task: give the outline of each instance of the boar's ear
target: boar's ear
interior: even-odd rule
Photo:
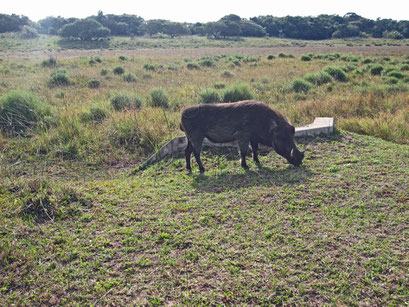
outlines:
[[[277,127],[277,125],[275,121],[271,120],[269,129],[269,133],[272,134]]]

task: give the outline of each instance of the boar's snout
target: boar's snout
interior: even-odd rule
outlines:
[[[288,160],[289,163],[293,164],[293,165],[298,167],[299,166],[302,164],[302,161],[304,157],[304,152],[300,152],[297,148],[293,148],[290,153],[290,157]]]

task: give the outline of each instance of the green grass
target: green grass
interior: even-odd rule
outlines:
[[[79,163],[54,165],[51,160],[33,166],[28,163],[17,164],[0,185],[0,234],[1,258],[0,301],[2,305],[64,304],[180,304],[184,305],[217,304],[354,305],[365,302],[371,305],[405,305],[409,301],[407,259],[409,199],[407,192],[409,185],[409,146],[389,143],[378,139],[341,132],[331,138],[300,139],[299,146],[307,152],[303,167],[297,168],[288,165],[274,152],[261,157],[262,169],[251,163],[249,172],[242,170],[237,156],[204,153],[203,160],[209,172],[200,176],[197,169],[189,176],[184,169],[184,159],[178,158],[164,161],[132,176],[129,169],[95,168]],[[20,213],[29,203],[29,198],[54,200],[53,215],[41,215],[41,221]],[[25,183],[28,177],[43,182],[43,189],[38,185]],[[23,170],[26,178],[18,176]]]
[[[352,48],[339,41],[309,42],[269,39],[234,41],[209,41],[205,38],[162,40],[116,38],[108,42],[92,42],[87,46],[73,42],[48,42],[43,35],[36,41],[20,41],[7,34],[0,39],[11,52],[0,55],[0,96],[5,97],[15,90],[30,94],[51,106],[56,115],[51,123],[23,137],[0,132],[0,305],[273,305],[404,305],[409,303],[407,257],[408,243],[409,127],[407,70],[400,70],[407,61],[405,46],[373,48],[372,41],[351,41]],[[293,168],[274,152],[260,156],[262,168],[249,161],[250,171],[241,170],[238,154],[203,153],[206,175],[199,175],[195,161],[192,176],[185,171],[183,157],[169,159],[132,175],[139,164],[168,140],[181,134],[179,124],[181,109],[197,104],[202,93],[222,95],[238,84],[255,98],[265,102],[288,117],[297,126],[308,124],[317,116],[333,116],[341,132],[332,137],[298,140],[300,149],[307,151],[303,167]],[[93,50],[60,51],[55,63],[44,65],[45,57],[36,51],[59,49],[72,47]],[[49,87],[49,77],[56,71],[66,71],[70,77],[67,86]],[[296,79],[312,80],[308,91],[296,92],[287,90]],[[337,80],[322,73],[328,66],[346,73],[346,80]],[[127,82],[113,71],[116,66],[135,75],[136,82]],[[116,104],[111,101],[114,93],[122,93],[133,101]],[[152,89],[160,89],[163,104],[152,105]],[[398,71],[396,84],[387,84],[387,72]],[[373,65],[381,65],[384,71],[375,75],[370,72]],[[89,88],[89,80],[100,80],[98,88]],[[300,61],[301,54],[311,55],[311,61]],[[187,63],[197,64],[195,69],[188,69]],[[175,48],[160,50],[168,43]],[[208,44],[210,48],[188,48]],[[156,48],[143,51],[138,46]],[[275,59],[267,58],[273,51]]]

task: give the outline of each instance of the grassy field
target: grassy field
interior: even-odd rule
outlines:
[[[270,39],[208,42],[204,38],[180,39],[174,41],[124,38],[111,40],[107,46],[77,46],[78,50],[66,50],[74,42],[62,42],[50,36],[34,41],[24,41],[3,34],[0,41],[0,85],[0,305],[234,305],[409,305],[409,145],[409,52],[406,42],[364,41],[312,43]],[[299,148],[306,151],[303,167],[294,168],[273,152],[261,156],[261,169],[251,162],[249,171],[241,170],[238,154],[205,152],[203,160],[207,172],[201,176],[194,161],[192,175],[185,171],[183,157],[175,157],[135,173],[135,167],[168,140],[181,134],[179,120],[181,110],[200,101],[221,100],[234,91],[264,101],[287,116],[297,126],[309,123],[317,116],[334,116],[339,131],[329,138],[307,138],[298,140]],[[10,107],[24,101],[33,112]]]

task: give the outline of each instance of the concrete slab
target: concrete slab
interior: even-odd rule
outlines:
[[[178,153],[183,152],[187,144],[187,140],[185,136],[177,137],[168,142],[163,146],[154,154],[147,159],[143,164],[138,167],[138,171],[144,169],[150,165],[155,163],[161,160],[166,157],[170,157]],[[329,135],[333,133],[334,129],[334,119],[331,117],[317,117],[312,124],[306,126],[300,127],[295,127],[295,137],[304,137],[310,135]],[[213,143],[206,139],[204,139],[203,146],[216,147],[225,147],[238,148],[237,142],[221,143]],[[266,146],[260,146],[260,150],[265,151],[270,151],[274,149]]]

